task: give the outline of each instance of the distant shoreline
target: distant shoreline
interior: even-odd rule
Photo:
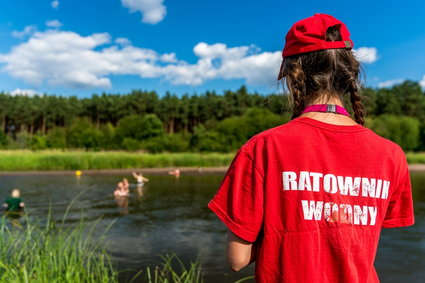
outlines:
[[[55,171],[59,174],[69,174],[78,170],[85,172],[95,172],[99,174],[103,173],[120,172],[115,170],[131,171],[152,168],[153,172],[161,171],[162,172],[177,168],[183,168],[190,171],[200,168],[206,168],[228,166],[234,157],[234,153],[196,153],[192,152],[182,153],[158,153],[154,154],[137,152],[110,151],[106,152],[102,151],[96,152],[72,151],[0,151],[0,172],[30,172],[31,175],[34,172]]]
[[[413,172],[425,172],[425,164],[409,164],[409,170]]]
[[[140,172],[145,174],[160,175],[167,175],[169,171],[175,170],[177,167],[165,167],[161,168],[146,168],[124,169],[113,169],[91,170],[82,170],[82,175],[95,175],[118,174],[132,174],[132,172]],[[42,176],[55,175],[75,175],[76,170],[42,170],[40,171],[0,171],[0,176],[13,176],[36,175]],[[228,167],[226,166],[218,166],[214,167],[178,167],[182,175],[216,174],[223,174],[227,171]],[[425,172],[425,164],[410,164],[408,169],[412,172]]]
[[[140,172],[146,174],[159,175],[168,174],[168,172],[176,169],[176,167],[164,167],[160,168],[146,168],[124,169],[113,169],[91,170],[81,170],[82,176],[85,175],[125,174],[132,174],[132,172]],[[9,176],[32,175],[75,175],[76,170],[52,170],[30,171],[24,170],[26,171],[0,171],[0,176]],[[218,166],[216,167],[178,167],[182,175],[212,174],[226,173],[228,166]]]

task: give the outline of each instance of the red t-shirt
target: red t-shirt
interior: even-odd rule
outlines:
[[[256,282],[379,282],[373,263],[377,248],[381,227],[396,227],[412,225],[414,221],[410,178],[405,155],[398,145],[377,135],[361,125],[347,126],[329,124],[301,116],[288,123],[261,133],[249,140],[238,152],[227,172],[218,192],[208,205],[233,233],[247,241],[256,243]]]

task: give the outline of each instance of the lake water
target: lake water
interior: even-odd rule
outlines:
[[[146,175],[150,180],[141,191],[135,185],[131,185],[131,195],[128,200],[128,204],[116,201],[111,195],[116,183],[124,177],[131,179],[131,175],[123,174],[84,175],[79,178],[72,176],[48,175],[0,176],[0,198],[5,199],[14,187],[20,188],[31,215],[45,218],[51,205],[53,217],[59,220],[73,198],[84,192],[70,212],[66,222],[71,224],[79,220],[83,210],[89,222],[94,222],[101,217],[98,227],[98,236],[115,218],[115,222],[107,234],[107,249],[112,255],[119,268],[137,270],[160,263],[160,255],[175,253],[186,262],[200,258],[204,272],[206,282],[233,282],[254,273],[252,265],[239,273],[230,272],[225,263],[225,240],[226,228],[206,206],[208,202],[214,194],[223,176],[222,174],[202,174],[182,175],[179,179],[166,175]],[[412,172],[412,180],[415,203],[416,224],[412,227],[383,230],[375,263],[381,282],[425,282],[425,173]],[[130,271],[121,275],[120,281],[127,282],[133,273]]]

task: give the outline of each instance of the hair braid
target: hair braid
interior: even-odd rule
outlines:
[[[303,70],[299,63],[295,61],[288,67],[292,70],[288,74],[286,79],[288,88],[289,88],[292,95],[292,119],[296,118],[300,116],[305,107],[306,103],[305,98],[306,100],[306,90],[305,75]]]
[[[341,83],[346,86],[346,90],[342,92],[350,92],[350,100],[354,114],[354,120],[359,124],[364,125],[365,108],[362,102],[362,98],[360,89],[360,84],[358,79],[359,69],[359,64],[345,65],[339,62],[338,67],[343,78],[344,78]]]
[[[359,87],[355,81],[352,81],[350,85],[350,90],[349,88],[350,94],[350,100],[351,102],[355,120],[358,124],[364,125],[365,121],[364,119],[365,115],[365,110],[364,106],[362,102],[362,97],[360,93]]]

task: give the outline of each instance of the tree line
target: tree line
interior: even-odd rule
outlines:
[[[200,94],[178,96],[167,92],[162,98],[156,92],[135,90],[127,94],[102,94],[84,98],[49,95],[37,96],[11,96],[6,93],[0,93],[0,147],[4,149],[26,148],[35,150],[52,148],[57,149],[83,148],[87,150],[143,150],[151,152],[213,151],[226,152],[236,150],[248,139],[260,131],[282,124],[290,120],[288,95],[277,94],[263,95],[256,93],[248,93],[247,88],[243,86],[235,91],[225,91],[221,94],[211,91]],[[425,149],[425,99],[425,93],[417,82],[408,81],[390,88],[363,88],[368,117],[365,125],[379,134],[398,143],[406,150],[420,151]]]

